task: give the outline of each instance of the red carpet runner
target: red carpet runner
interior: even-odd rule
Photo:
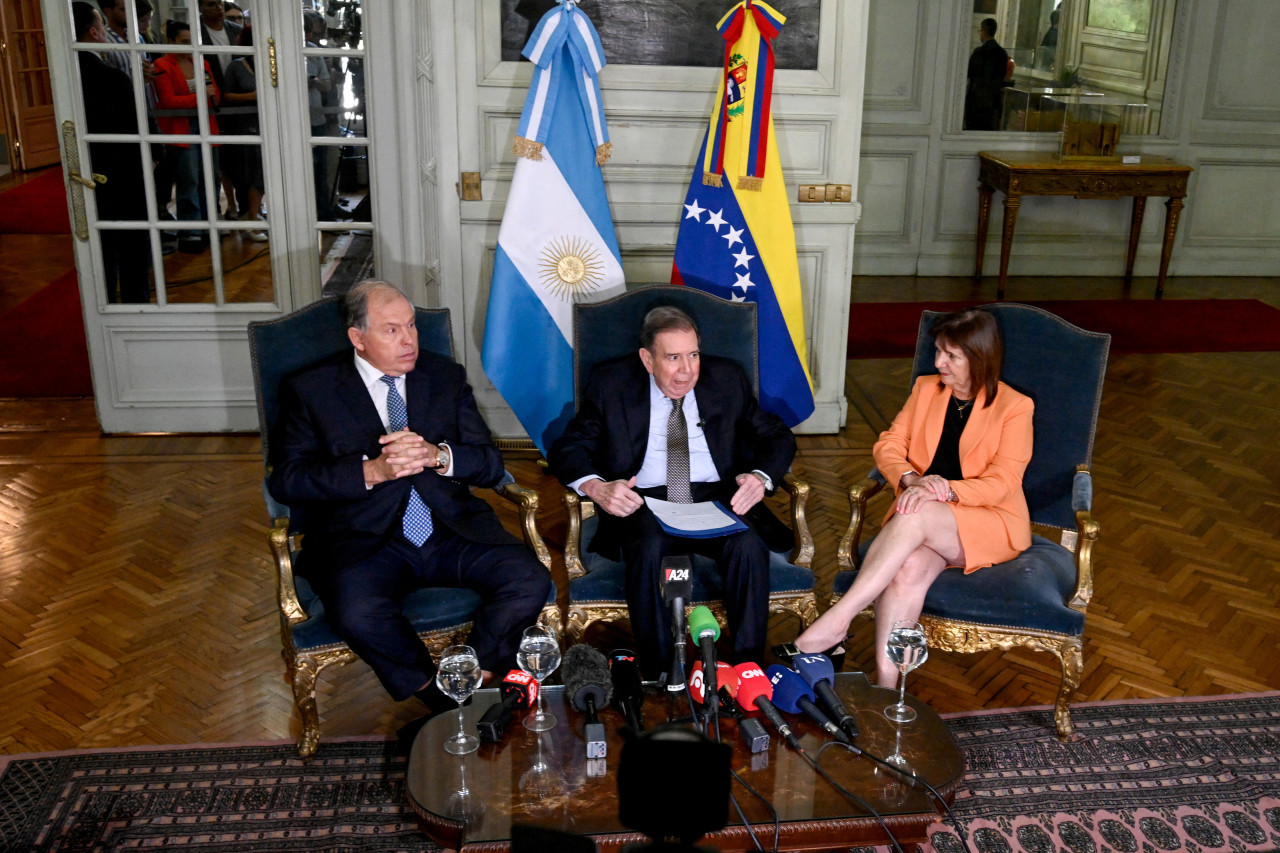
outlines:
[[[88,396],[93,393],[76,271],[69,269],[19,304],[0,316],[0,327],[6,331],[0,339],[0,397]],[[70,227],[62,170],[55,167],[0,194],[0,234],[70,234]],[[68,254],[66,266],[73,267],[74,259]]]
[[[0,195],[0,233],[49,234],[66,234],[71,232],[62,172],[60,168],[50,168],[38,177],[14,187]]]
[[[1,316],[0,327],[5,330],[0,339],[0,397],[88,396],[93,393],[76,271],[70,270]]]
[[[1265,351],[1280,350],[1280,311],[1257,300],[1200,299],[1196,300],[1068,300],[1031,302],[1086,330],[1112,333],[1111,353],[1151,353]],[[847,358],[879,358],[912,357],[920,318],[923,310],[951,311],[980,304],[976,302],[894,303],[854,303],[850,308]]]

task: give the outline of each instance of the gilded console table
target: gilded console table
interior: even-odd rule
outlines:
[[[1192,167],[1167,158],[1144,155],[1140,164],[1123,164],[1118,161],[1088,160],[1061,160],[1056,152],[1032,151],[983,152],[978,154],[980,160],[979,195],[975,280],[981,280],[993,191],[998,189],[1005,194],[999,280],[996,298],[1003,299],[1016,220],[1022,196],[1055,195],[1089,199],[1115,199],[1132,196],[1133,203],[1125,275],[1126,286],[1131,282],[1136,253],[1146,202],[1149,196],[1168,197],[1156,294],[1157,299],[1162,296],[1174,241]]]

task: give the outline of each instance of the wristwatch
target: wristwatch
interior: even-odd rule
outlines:
[[[437,464],[435,465],[435,469],[440,470],[446,470],[449,468],[451,461],[451,456],[448,448],[443,446],[439,448],[437,459]]]

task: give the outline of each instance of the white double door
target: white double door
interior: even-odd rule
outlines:
[[[136,44],[134,3],[125,1],[129,39],[120,45],[76,43],[68,0],[43,0],[57,115],[64,134],[64,168],[92,180],[94,151],[134,151],[146,215],[130,214],[74,180],[69,183],[76,256],[99,417],[104,432],[253,430],[258,426],[245,324],[293,310],[367,276],[399,283],[418,304],[451,308],[456,355],[464,362],[495,434],[515,438],[524,434],[482,372],[479,358],[493,251],[513,168],[510,149],[529,80],[528,64],[502,56],[503,26],[512,29],[515,0],[352,0],[319,3],[324,37],[306,41],[297,0],[248,0],[252,47],[202,40],[199,0],[154,0],[157,31],[169,20],[192,21],[192,44]],[[607,67],[601,82],[615,148],[605,174],[629,282],[666,282],[685,189],[714,93],[716,68],[632,64]],[[808,69],[777,72],[774,104],[784,170],[793,199],[796,185],[857,184],[867,0],[821,0]],[[803,429],[833,432],[843,420],[844,354],[856,203],[794,205],[810,357],[819,409]],[[131,107],[141,131],[121,136],[89,133],[77,52],[122,53],[132,76]],[[226,94],[174,101],[188,90],[171,67],[163,80],[144,80],[142,60],[186,70],[200,89],[203,63],[241,62],[252,58],[257,110]],[[480,173],[481,200],[461,200],[465,172]],[[140,251],[146,301],[137,301]]]

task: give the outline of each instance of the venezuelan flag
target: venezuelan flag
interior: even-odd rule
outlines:
[[[677,238],[671,283],[688,285],[734,301],[754,301],[758,307],[761,404],[793,427],[811,415],[815,408],[808,366],[794,228],[779,160],[771,112],[774,63],[772,45],[786,19],[765,3],[745,0],[731,9],[717,25],[725,44],[724,65],[713,110],[687,194]]]

